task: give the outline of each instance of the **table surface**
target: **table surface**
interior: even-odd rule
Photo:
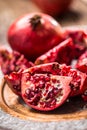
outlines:
[[[70,121],[66,122],[64,121],[59,123],[55,122],[41,123],[34,122],[34,123],[30,121],[23,121],[17,118],[12,117],[9,115],[0,110],[0,130],[20,130],[18,129],[25,130],[41,130],[39,129],[44,130],[44,129],[49,130],[66,130],[70,128],[72,129],[70,130],[87,130],[87,121],[86,119],[77,121]],[[38,9],[34,3],[32,3],[32,0],[0,0],[0,45],[3,45],[7,43],[7,31],[10,25],[15,19],[21,15],[31,12],[40,11],[42,10]],[[65,26],[78,25],[87,25],[87,5],[82,3],[80,0],[74,0],[74,1],[71,6],[70,10],[64,14],[60,15],[62,16],[57,16],[56,18],[63,27]]]

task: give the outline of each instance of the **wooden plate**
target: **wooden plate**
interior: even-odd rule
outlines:
[[[87,103],[82,101],[81,97],[78,97],[72,98],[64,104],[64,105],[57,109],[53,111],[47,112],[42,112],[34,110],[29,107],[24,103],[22,99],[17,96],[13,93],[3,79],[1,86],[0,87],[0,107],[6,112],[16,117],[18,117],[22,119],[32,120],[39,121],[54,121],[67,120],[71,120],[78,119],[87,118]]]

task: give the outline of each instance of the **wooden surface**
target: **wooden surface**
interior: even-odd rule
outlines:
[[[40,11],[40,9],[39,9],[35,6],[36,5],[32,3],[32,0],[0,0],[0,43],[3,44],[7,43],[7,39],[6,34],[7,36],[7,31],[10,25],[14,20],[20,16],[30,12]],[[62,26],[80,25],[87,25],[87,4],[85,4],[81,2],[83,0],[73,0],[73,2],[71,6],[70,11],[66,12],[67,13],[60,15],[62,16],[57,16],[56,18]]]

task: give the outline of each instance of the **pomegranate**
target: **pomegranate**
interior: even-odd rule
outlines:
[[[87,51],[85,51],[79,58],[77,61],[76,68],[81,71],[87,74]]]
[[[68,10],[70,3],[71,5],[72,0],[33,0],[34,3],[41,9],[43,10],[41,11],[45,11],[44,12],[54,16],[55,15],[59,15],[59,14]]]
[[[75,51],[76,49],[75,54],[76,58],[78,58],[87,48],[87,32],[84,30],[82,30],[74,28],[75,29],[65,29],[65,31],[64,36],[65,34],[65,39],[68,39],[66,38],[71,37],[73,41],[74,45],[75,43],[75,49],[76,47]]]
[[[70,85],[71,87],[71,91],[72,89],[70,96],[75,96],[80,94],[84,94],[82,93],[86,90],[87,86],[87,78],[86,74],[83,73],[75,69],[73,69],[69,66],[64,65],[66,64],[61,64],[63,65],[56,63],[58,62],[52,62],[54,63],[50,63],[38,65],[34,67],[32,67],[22,72],[25,73],[23,72],[28,72],[28,70],[31,74],[32,75],[35,73],[42,73],[40,72],[44,73],[53,74],[55,75],[66,76],[72,77],[73,79]]]
[[[15,51],[11,52],[11,53],[5,50],[4,52],[3,49],[1,53],[0,53],[2,61],[1,59],[1,69],[4,75],[5,75],[5,79],[8,85],[12,90],[12,91],[18,95],[21,95],[21,86],[20,88],[21,84],[20,86],[21,75],[22,71],[27,68],[34,66],[34,65],[33,63],[28,61],[24,56],[22,53],[22,55],[18,52]],[[18,72],[17,74],[15,73]]]
[[[8,75],[5,75],[4,77],[6,82],[13,92],[17,95],[21,96],[21,79],[22,73],[21,72],[15,73],[17,72],[13,72]]]
[[[14,51],[12,52],[8,52],[7,50],[4,50],[0,51],[1,66],[1,69],[4,74],[9,74],[14,71],[17,71],[15,72],[19,71],[23,71],[23,70],[32,66],[33,66],[33,63],[28,61],[24,56],[25,55],[22,55],[18,52]]]
[[[59,76],[50,74],[45,74],[39,73],[39,74],[37,73],[33,75],[30,74],[30,72],[26,72],[28,73],[24,73],[22,77],[22,86],[21,84],[22,92],[22,96],[24,100],[26,103],[27,104],[31,107],[37,110],[45,111],[54,110],[54,109],[59,107],[60,106],[65,102],[68,97],[70,93],[70,87],[69,85],[72,79],[73,78],[63,76]]]
[[[62,42],[58,45],[51,49],[47,52],[36,59],[35,63],[36,65],[41,64],[53,62],[57,62],[61,64],[64,63],[68,65],[71,63],[72,59],[74,59],[74,53],[75,49],[74,51],[74,45],[71,38],[68,39]]]
[[[54,46],[58,44],[62,41],[64,36],[63,37],[63,32],[61,27],[58,22],[55,21],[51,16],[41,13],[30,13],[16,20],[10,27],[8,31],[8,39],[9,43],[13,50],[15,50],[25,55],[29,60],[34,61],[37,57],[46,52],[50,49],[54,47]]]

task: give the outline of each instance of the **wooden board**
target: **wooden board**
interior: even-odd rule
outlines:
[[[37,111],[29,107],[23,102],[22,98],[20,98],[12,92],[8,86],[4,81],[3,79],[1,86],[0,87],[0,107],[6,112],[16,117],[18,117],[22,119],[38,121],[52,121],[69,120],[82,119],[86,119],[87,117],[87,103],[82,101],[81,97],[79,97],[73,98],[66,102],[64,105],[57,109],[53,111],[47,112],[43,112]]]

